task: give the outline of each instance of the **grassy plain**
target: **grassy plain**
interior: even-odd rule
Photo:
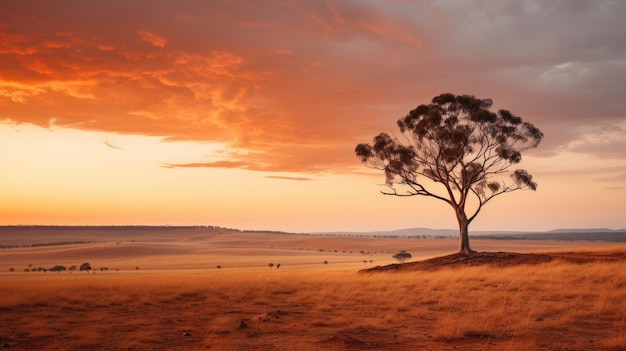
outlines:
[[[148,242],[100,243],[68,246],[8,249],[0,251],[0,344],[16,350],[409,350],[626,350],[626,262],[613,260],[579,263],[558,259],[542,263],[496,267],[487,265],[409,272],[358,273],[359,269],[393,262],[388,252],[407,249],[420,259],[455,252],[455,240],[391,239],[292,236],[279,234],[241,234],[236,235],[178,239],[170,242]],[[475,240],[474,248],[483,251],[545,252],[550,251],[590,251],[608,256],[626,253],[625,246],[583,242],[491,242]],[[95,266],[109,266],[109,271],[46,273],[21,271],[26,265],[81,264],[85,259]],[[267,267],[267,262],[282,263],[280,269]],[[8,265],[15,266],[16,272],[8,272]]]

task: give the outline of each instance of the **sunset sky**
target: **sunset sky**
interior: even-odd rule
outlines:
[[[0,0],[0,224],[106,225],[110,224],[211,225],[243,229],[264,229],[296,232],[389,230],[413,227],[456,228],[456,220],[450,206],[429,197],[396,198],[379,194],[385,175],[360,165],[353,148],[382,131],[396,132],[395,120],[444,91],[492,99],[496,108],[506,108],[540,128],[546,136],[539,148],[524,154],[520,166],[532,173],[539,186],[537,191],[519,191],[496,198],[485,207],[469,230],[548,230],[556,228],[591,227],[626,228],[626,1],[418,1],[384,0],[202,1],[58,1]]]

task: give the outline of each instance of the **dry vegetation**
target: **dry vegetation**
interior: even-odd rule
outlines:
[[[337,269],[322,266],[308,269],[219,269],[128,271],[92,274],[68,273],[57,274],[3,273],[0,277],[0,311],[3,320],[0,326],[0,343],[14,350],[177,350],[538,350],[626,350],[626,274],[623,261],[565,261],[562,254],[549,262],[504,266],[480,265],[405,272],[359,273],[355,270]],[[615,253],[625,256],[626,247],[595,251],[609,256]]]

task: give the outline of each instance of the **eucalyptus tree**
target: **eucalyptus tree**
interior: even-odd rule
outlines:
[[[460,253],[466,255],[472,252],[469,242],[468,227],[487,203],[497,196],[523,189],[537,190],[537,186],[531,174],[523,169],[511,169],[521,161],[523,151],[537,147],[543,139],[543,134],[538,128],[507,110],[490,111],[493,103],[491,99],[478,99],[473,96],[444,93],[433,98],[430,104],[421,104],[397,121],[400,134],[381,133],[373,138],[373,144],[360,143],[356,146],[355,152],[362,162],[372,168],[382,170],[386,176],[384,194],[395,196],[424,196],[443,201],[452,207],[459,225]]]

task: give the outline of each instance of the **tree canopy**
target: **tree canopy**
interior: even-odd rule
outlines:
[[[384,171],[386,178],[385,183],[387,188],[382,194],[400,196],[429,196],[448,203],[454,210],[459,224],[461,244],[460,253],[471,253],[467,233],[469,224],[474,220],[485,204],[498,195],[522,189],[536,190],[537,186],[531,174],[522,168],[511,172],[510,168],[521,161],[523,151],[537,147],[543,139],[543,134],[538,128],[507,110],[501,109],[496,112],[490,110],[493,103],[491,99],[478,99],[473,96],[444,93],[433,98],[431,103],[420,105],[398,120],[399,135],[382,133],[373,138],[373,144],[360,143],[356,146],[355,153],[367,166]],[[505,174],[510,174],[510,180],[506,180]]]

